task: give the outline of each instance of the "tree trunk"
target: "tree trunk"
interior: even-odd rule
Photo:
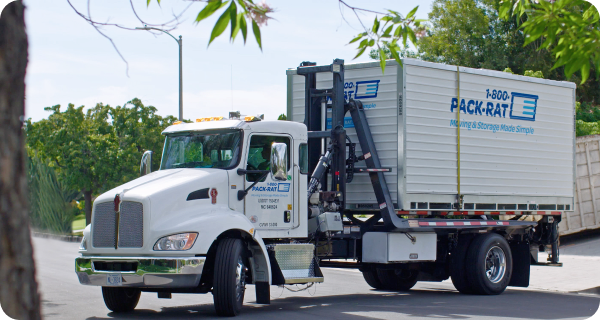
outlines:
[[[84,196],[84,200],[85,204],[84,208],[86,220],[86,226],[90,224],[91,223],[92,207],[92,191],[87,191],[87,190],[83,192]]]
[[[25,76],[27,61],[27,39],[24,20],[24,7],[21,0],[9,3],[4,9],[0,17],[0,213],[0,299],[1,307],[8,316],[18,319],[40,319],[40,300],[36,280],[29,225],[27,194],[26,157],[24,150],[25,137],[22,128],[22,122],[24,118]]]

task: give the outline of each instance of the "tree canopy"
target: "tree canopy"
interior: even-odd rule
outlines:
[[[84,106],[76,107],[70,103],[63,113],[59,104],[45,109],[53,113],[46,119],[36,122],[27,119],[25,126],[28,147],[36,152],[40,158],[48,161],[59,172],[61,180],[72,190],[83,192],[85,201],[86,220],[88,224],[91,217],[91,196],[133,179],[139,175],[139,163],[141,156],[145,150],[161,151],[163,142],[161,131],[176,120],[174,116],[162,117],[156,114],[156,108],[152,106],[144,106],[140,100],[136,98],[122,106],[112,107],[100,103],[84,112]],[[153,159],[153,166],[157,168],[160,161],[160,152],[156,152],[158,156]]]
[[[564,72],[567,78],[579,71],[581,83],[585,82],[594,70],[596,78],[600,77],[600,15],[596,7],[586,0],[567,0],[545,1],[517,0],[502,0],[499,11],[501,17],[507,20],[516,20],[523,23],[520,26],[526,38],[524,45],[541,40],[540,49],[550,50],[555,58],[553,69],[564,66]]]

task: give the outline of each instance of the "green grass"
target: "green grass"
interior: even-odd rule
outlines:
[[[86,226],[85,221],[85,217],[82,219],[78,219],[73,221],[72,225],[72,229],[75,230],[80,230],[85,228]]]

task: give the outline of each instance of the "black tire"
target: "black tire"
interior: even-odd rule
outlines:
[[[411,289],[417,283],[417,279],[419,274],[419,272],[415,270],[396,270],[395,274],[396,278],[396,289],[400,291],[407,291]]]
[[[384,289],[382,284],[375,270],[368,270],[362,272],[364,278],[368,285],[375,289],[380,290]]]
[[[244,247],[242,240],[226,238],[220,241],[217,249],[214,268],[213,293],[214,305],[218,316],[237,316],[241,311],[244,297],[246,276],[248,270],[246,266],[247,265]]]
[[[104,301],[108,309],[116,313],[126,312],[130,312],[134,310],[138,303],[140,298],[141,293],[140,289],[133,288],[113,287],[102,287],[102,293]]]
[[[449,271],[452,282],[455,287],[460,293],[467,294],[473,294],[473,289],[467,277],[466,262],[467,253],[470,245],[472,244],[473,237],[469,235],[460,235],[457,245],[452,251],[451,253]]]
[[[511,252],[507,241],[501,236],[495,233],[486,233],[475,238],[467,253],[467,278],[475,294],[486,295],[496,295],[501,293],[505,290],[509,283],[511,278],[513,265]],[[505,262],[501,263],[503,257]],[[504,268],[501,268],[502,264],[504,264]]]
[[[408,291],[416,284],[418,275],[418,271],[408,270],[379,269],[377,269],[377,274],[379,279],[382,284],[383,289],[389,290],[400,291]]]

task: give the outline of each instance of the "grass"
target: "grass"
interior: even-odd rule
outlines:
[[[86,228],[85,217],[82,219],[78,219],[73,221],[72,225],[72,229],[75,230],[80,230]]]

